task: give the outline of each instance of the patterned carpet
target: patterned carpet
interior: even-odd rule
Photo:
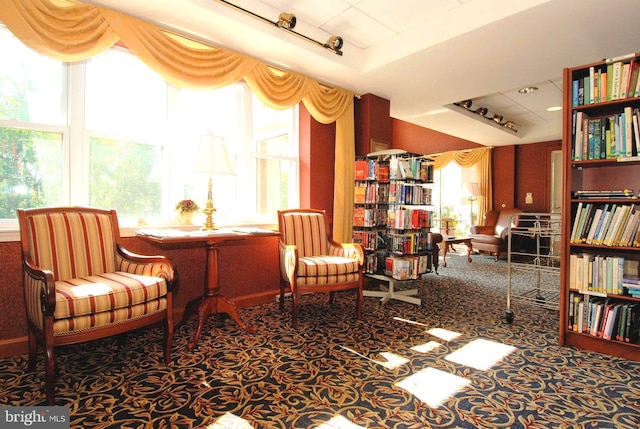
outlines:
[[[351,296],[341,294],[333,307],[328,307],[326,297],[304,296],[298,331],[289,328],[290,312],[280,313],[276,303],[239,311],[243,320],[258,327],[258,334],[246,334],[232,320],[214,316],[208,319],[199,347],[191,353],[186,346],[196,326],[194,319],[176,328],[172,368],[161,364],[161,330],[148,330],[122,337],[58,349],[57,404],[70,406],[71,427],[184,428],[201,427],[284,428],[640,428],[640,363],[557,346],[558,312],[514,301],[515,321],[511,324],[505,322],[507,262],[495,262],[489,256],[475,256],[471,264],[457,254],[448,254],[448,267],[419,283],[423,300],[421,307],[393,300],[382,307],[377,298],[365,298],[362,321],[354,322]],[[26,373],[26,355],[0,360],[0,405],[44,405],[42,355],[36,373]]]

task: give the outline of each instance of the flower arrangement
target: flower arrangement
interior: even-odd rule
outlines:
[[[184,199],[177,203],[175,207],[176,211],[177,211],[181,214],[184,213],[194,213],[198,211],[199,210],[199,206],[193,200],[189,199]]]

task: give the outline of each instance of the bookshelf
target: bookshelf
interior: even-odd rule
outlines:
[[[637,284],[640,256],[640,152],[639,124],[640,116],[640,85],[638,76],[640,53],[627,55],[577,67],[564,69],[563,122],[563,156],[564,174],[563,189],[561,289],[560,298],[560,344],[577,347],[634,360],[640,360],[640,341],[637,330],[640,326],[640,288]]]
[[[353,230],[353,241],[362,245],[365,252],[365,276],[388,283],[388,290],[383,292],[365,291],[365,295],[379,297],[385,302],[394,298],[420,305],[420,299],[412,296],[418,292],[414,289],[395,291],[394,284],[402,281],[418,279],[424,274],[432,271],[434,265],[430,230],[433,222],[432,196],[433,170],[432,162],[424,156],[391,150],[378,152],[356,159]]]

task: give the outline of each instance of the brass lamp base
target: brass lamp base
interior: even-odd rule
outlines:
[[[213,231],[217,229],[214,224],[212,216],[216,211],[212,198],[212,175],[210,174],[208,182],[208,198],[203,212],[206,216],[205,224],[202,228],[203,231]]]
[[[213,221],[212,217],[216,210],[211,199],[208,199],[205,208],[203,212],[206,216],[205,224],[202,228],[203,231],[213,231],[217,229]]]

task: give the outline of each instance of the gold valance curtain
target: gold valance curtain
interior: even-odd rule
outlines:
[[[353,93],[342,89],[328,87],[300,74],[275,69],[251,57],[193,41],[165,31],[151,24],[109,9],[73,2],[57,0],[2,0],[0,7],[0,19],[25,45],[46,56],[63,61],[76,61],[86,59],[107,49],[120,40],[145,63],[173,85],[184,88],[215,89],[244,79],[252,90],[263,103],[275,109],[289,108],[302,101],[315,119],[324,124],[336,122],[334,204],[334,238],[340,241],[350,241],[353,204],[353,188],[355,148]]]
[[[482,219],[484,214],[491,209],[492,196],[491,165],[491,148],[485,147],[469,150],[455,151],[451,151],[436,155],[429,155],[434,161],[434,169],[441,169],[451,162],[455,162],[461,166],[467,168],[478,164],[479,185],[482,196],[478,198],[478,218]]]

